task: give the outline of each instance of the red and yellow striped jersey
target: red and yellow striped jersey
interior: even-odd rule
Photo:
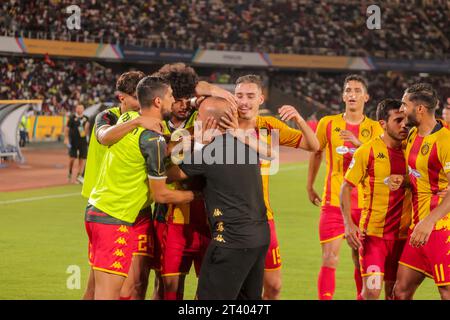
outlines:
[[[353,186],[362,185],[364,202],[360,223],[360,229],[366,232],[367,235],[374,236],[389,240],[406,239],[411,220],[411,194],[409,190],[403,187],[391,192],[387,184],[387,180],[391,174],[406,176],[407,166],[403,151],[401,148],[397,150],[389,148],[380,137],[377,137],[359,147],[356,151],[345,175],[345,180]]]
[[[302,137],[302,131],[291,128],[283,122],[271,116],[258,116],[256,122],[256,128],[258,133],[267,128],[267,141],[270,145],[270,139],[272,130],[278,130],[279,136],[279,145],[297,148],[299,147]],[[267,210],[267,216],[269,220],[273,220],[273,211],[270,205],[269,192],[269,175],[264,174],[262,175],[263,191],[264,199]],[[270,161],[262,160],[261,163],[261,167],[270,168]]]
[[[321,150],[326,149],[326,171],[323,195],[322,196],[322,205],[340,207],[340,189],[343,182],[344,176],[351,161],[356,148],[351,142],[344,141],[339,137],[341,130],[347,130],[352,132],[358,140],[364,143],[383,133],[382,129],[378,122],[366,117],[359,125],[353,125],[346,123],[342,114],[338,114],[324,117],[320,120],[316,131],[316,135],[319,141]],[[363,204],[362,187],[358,185],[358,188],[354,188],[352,195],[352,208],[362,208]]]
[[[411,130],[407,141],[406,154],[412,191],[413,216],[412,221],[412,228],[420,221],[424,219],[442,200],[437,194],[439,190],[445,189],[448,185],[447,175],[450,171],[450,131],[440,122],[430,135],[423,137],[419,136],[417,128]],[[438,230],[445,228],[450,230],[450,213],[436,223],[435,229]]]
[[[203,199],[197,199],[187,204],[170,204],[164,205],[158,204],[157,209],[158,220],[163,220],[170,224],[178,224],[202,226],[207,224],[207,218],[205,204]],[[171,183],[168,187],[172,189],[181,190],[196,190],[200,191],[202,189],[204,182],[201,177],[191,177],[184,181]],[[193,129],[196,120],[198,115],[198,111],[194,111],[179,129],[175,129],[170,126],[168,121],[163,121],[163,134],[168,137],[172,134],[177,135],[176,130],[183,129],[189,130]]]

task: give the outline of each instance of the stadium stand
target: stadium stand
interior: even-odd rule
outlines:
[[[411,0],[407,1],[384,1],[380,3],[383,17],[381,30],[368,30],[366,23],[368,2],[335,0],[326,1],[312,0],[268,0],[263,2],[254,0],[222,1],[186,0],[174,1],[164,0],[134,0],[132,5],[126,0],[83,1],[79,4],[82,11],[82,31],[69,30],[65,27],[66,7],[73,4],[71,0],[49,1],[16,1],[11,0],[0,3],[0,11],[8,13],[0,16],[0,35],[72,41],[131,44],[149,47],[187,49],[212,49],[242,51],[252,51],[331,55],[370,56],[393,58],[445,58],[450,56],[450,28],[449,24],[450,6],[448,1]]]

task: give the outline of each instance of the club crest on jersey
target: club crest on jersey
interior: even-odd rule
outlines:
[[[416,178],[420,178],[421,176],[421,175],[417,170],[413,169],[409,166],[408,167],[409,171],[409,175],[411,175],[415,177]]]
[[[361,132],[361,136],[366,138],[370,136],[370,131],[367,129],[363,129]]]
[[[430,149],[429,144],[424,144],[421,148],[421,153],[422,155],[426,155],[429,151]]]

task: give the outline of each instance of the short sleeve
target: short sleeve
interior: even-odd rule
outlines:
[[[320,145],[320,150],[323,150],[327,144],[327,140],[326,129],[328,122],[327,117],[323,117],[319,122],[316,131],[316,136],[319,141]]]
[[[112,112],[109,110],[104,110],[97,115],[95,119],[95,123],[96,129],[97,129],[105,125],[112,126],[116,124],[118,120],[117,116]]]
[[[366,169],[368,165],[368,159],[367,155],[369,152],[368,148],[361,147],[356,150],[353,156],[352,160],[345,175],[345,180],[353,186],[357,186],[364,178],[366,174]]]
[[[149,179],[163,179],[167,178],[165,169],[166,143],[163,137],[149,130],[144,130],[141,134],[139,142],[139,146],[142,154],[144,157],[147,171]]]
[[[447,174],[450,173],[450,142],[449,144],[450,138],[450,131],[447,130],[449,129],[444,128],[440,130],[446,130],[445,139],[442,139],[443,143],[441,142],[438,149],[439,150],[438,154],[439,160],[445,173]]]

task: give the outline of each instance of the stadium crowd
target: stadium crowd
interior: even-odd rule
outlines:
[[[105,101],[114,101],[114,88],[110,84],[114,82],[118,75],[115,71],[94,62],[83,61],[34,58],[0,57],[0,99],[43,99],[42,114],[60,114],[73,110],[78,102],[86,106]],[[301,100],[303,104],[310,104],[314,109],[319,110],[318,116],[342,111],[341,85],[346,73],[338,73],[310,71],[292,73],[259,73],[266,87],[271,85]],[[410,84],[422,81],[431,83],[439,91],[441,104],[450,96],[450,75],[436,75],[412,74],[393,72],[374,72],[364,74],[369,80],[369,90],[371,98],[367,106],[368,114],[372,115],[378,102],[388,96],[397,98],[402,96],[403,92]],[[206,71],[202,71],[204,80],[214,83],[227,84],[233,84],[236,78],[248,71],[237,71],[232,73],[224,70],[219,72],[212,72],[208,76]]]
[[[352,0],[312,1],[301,0],[295,1],[279,0],[257,1],[253,0],[221,1],[182,0],[176,2],[165,0],[137,0],[132,2],[125,0],[107,0],[103,1],[87,0],[79,2],[82,15],[81,30],[69,30],[66,26],[67,15],[65,8],[73,4],[71,0],[35,1],[8,0],[0,4],[1,11],[7,13],[0,16],[0,35],[32,37],[75,41],[132,44],[151,47],[189,49],[198,48],[263,52],[363,56],[368,55],[393,58],[435,58],[448,56],[450,45],[449,3],[444,1],[387,1],[380,4],[381,14],[381,30],[371,30],[367,29],[367,4]]]
[[[301,72],[294,74],[279,74],[271,79],[274,86],[280,89],[287,94],[291,94],[305,102],[310,104],[321,110],[320,114],[337,113],[344,111],[341,98],[342,92],[341,84],[346,75],[342,73],[321,73],[314,71],[308,72]],[[441,106],[450,96],[450,76],[446,75],[411,74],[395,72],[373,72],[365,74],[369,81],[369,89],[370,99],[366,107],[366,112],[374,119],[376,106],[379,102],[387,97],[396,98],[401,98],[405,89],[414,83],[425,82],[432,84],[437,90]]]
[[[116,75],[111,70],[93,62],[69,60],[55,60],[36,58],[0,57],[0,99],[43,99],[41,114],[59,114],[72,111],[78,102],[88,106],[96,103],[110,101],[113,97],[115,87],[110,84],[115,82]]]

